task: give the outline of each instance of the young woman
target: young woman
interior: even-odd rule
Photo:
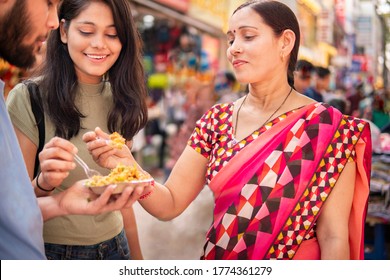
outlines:
[[[81,138],[85,132],[99,126],[110,132],[118,131],[129,141],[147,122],[147,114],[145,101],[146,93],[141,56],[141,43],[131,13],[129,2],[125,0],[64,0],[59,9],[60,28],[52,32],[47,42],[47,52],[45,62],[39,77],[35,81],[39,86],[45,119],[45,147],[39,156],[40,162],[40,171],[33,181],[37,196],[61,192],[79,180],[86,178],[82,168],[75,165],[73,155],[59,150],[50,139],[58,137],[67,139],[77,147],[78,153],[92,168],[97,169],[104,175],[109,171],[96,165]],[[142,258],[132,209],[126,209],[121,212],[116,211],[94,216],[74,215],[54,218],[44,223],[44,235],[46,255],[49,259],[117,259]],[[7,101],[8,108],[24,157],[28,172],[32,178],[39,137],[29,99],[29,94],[24,84],[20,84],[13,90]]]
[[[139,201],[148,212],[160,219],[169,220],[180,214],[197,196],[206,181],[214,193],[215,203],[213,224],[208,232],[202,259],[356,259],[363,258],[363,234],[366,206],[369,190],[371,147],[369,128],[366,122],[342,114],[328,105],[316,102],[293,89],[293,78],[300,40],[298,21],[292,11],[285,5],[276,1],[248,1],[236,9],[229,22],[227,56],[232,65],[238,82],[249,84],[247,95],[234,102],[215,105],[199,120],[186,148],[178,160],[165,184],[157,184],[150,195]],[[104,135],[99,129],[83,135],[93,156],[101,164],[111,165],[110,148],[100,141],[96,141],[96,136]],[[130,156],[126,161],[132,161]]]

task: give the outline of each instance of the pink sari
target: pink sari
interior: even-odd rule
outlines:
[[[214,191],[215,199],[214,222],[207,235],[207,241],[204,248],[204,259],[320,259],[320,249],[315,237],[315,223],[324,204],[348,160],[355,159],[357,166],[357,172],[353,204],[349,221],[350,235],[350,259],[362,259],[364,255],[364,223],[368,196],[371,159],[371,144],[368,124],[361,120],[345,116],[331,107],[316,103],[299,109],[261,134],[232,158],[215,176],[210,183],[210,188]]]

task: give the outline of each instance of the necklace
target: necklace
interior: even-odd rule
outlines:
[[[244,98],[243,102],[240,105],[237,111],[235,124],[233,138],[233,142],[232,140],[233,145],[237,144],[238,142],[238,141],[235,136],[237,129],[238,124],[239,116],[240,111],[247,98],[248,94],[244,97]],[[291,86],[289,92],[283,101],[280,105],[268,118],[260,127],[262,127],[269,122],[274,115],[278,112],[285,103],[290,95],[292,91],[293,88]]]

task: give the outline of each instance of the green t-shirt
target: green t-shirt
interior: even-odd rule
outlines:
[[[44,239],[46,243],[74,245],[89,245],[96,244],[114,237],[123,229],[123,221],[121,213],[118,211],[93,216],[89,215],[70,215],[58,217],[50,220],[44,223]],[[97,125],[107,132],[107,118],[108,112],[112,104],[112,97],[110,83],[101,83],[96,85],[84,84],[80,84],[76,94],[76,104],[82,114],[86,117],[81,120],[81,129],[78,135],[69,140],[79,149],[78,155],[91,167],[99,171],[103,174],[108,174],[109,170],[99,167],[94,161],[87,150],[86,145],[82,140],[82,136],[85,132],[94,130]],[[38,131],[32,111],[27,87],[23,84],[18,84],[9,94],[7,98],[7,106],[13,125],[26,135],[30,140],[38,146],[39,138]],[[54,191],[59,192],[64,190],[79,180],[86,179],[85,171],[78,165],[63,182],[61,186]],[[45,144],[54,136],[54,126],[45,114]]]

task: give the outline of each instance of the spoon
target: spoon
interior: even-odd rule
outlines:
[[[74,157],[76,161],[84,170],[88,178],[92,178],[94,176],[102,176],[99,172],[93,169],[89,168],[89,166],[76,154],[75,153]]]

